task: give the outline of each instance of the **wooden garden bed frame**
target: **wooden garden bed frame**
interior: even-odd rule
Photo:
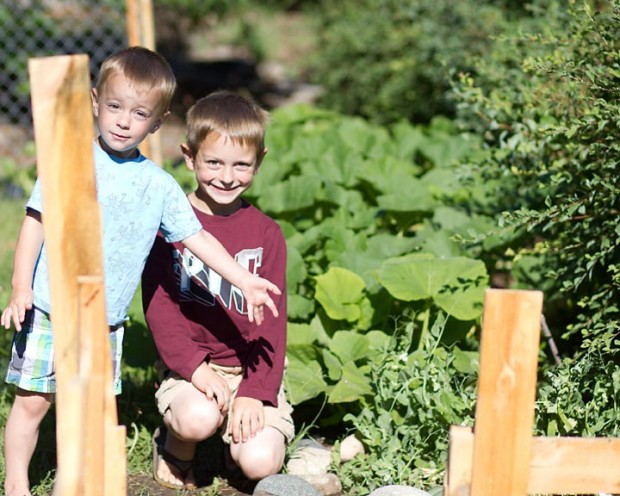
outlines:
[[[451,427],[448,464],[444,488],[444,496],[523,496],[527,494],[579,494],[620,493],[620,438],[532,437],[541,316],[543,296],[540,291],[519,291],[490,289],[485,294],[477,401],[474,429],[458,426]]]

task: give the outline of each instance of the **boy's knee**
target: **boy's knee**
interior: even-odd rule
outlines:
[[[248,479],[253,480],[259,480],[278,473],[282,468],[284,460],[284,448],[278,447],[264,443],[266,444],[249,446],[239,451],[237,463],[240,468]]]
[[[25,414],[31,417],[41,417],[45,415],[50,408],[53,396],[52,394],[44,393],[35,393],[22,390],[18,390],[14,403],[14,407]]]
[[[216,433],[222,421],[220,416],[211,411],[198,408],[189,408],[184,410],[181,415],[176,415],[172,414],[170,418],[170,425],[180,438],[189,441],[201,441],[210,437]]]

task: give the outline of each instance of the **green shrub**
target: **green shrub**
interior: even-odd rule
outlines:
[[[411,352],[412,323],[399,331],[384,352],[373,355],[370,375],[374,393],[365,398],[360,413],[346,415],[344,420],[353,425],[357,436],[365,446],[365,454],[355,458],[338,469],[346,494],[365,494],[382,485],[401,484],[427,489],[442,485],[447,460],[449,429],[452,424],[473,425],[478,369],[478,353],[461,351],[457,346],[447,347],[440,345],[441,319],[428,336],[428,348]]]
[[[611,432],[614,427],[604,419],[616,412],[617,389],[608,390],[605,384],[618,374],[618,332],[620,328],[620,239],[618,227],[618,202],[620,187],[617,165],[620,157],[618,117],[620,109],[620,61],[620,1],[596,2],[599,10],[595,11],[588,2],[573,1],[546,12],[549,29],[527,32],[500,41],[495,51],[499,56],[480,63],[476,74],[463,77],[460,92],[462,100],[460,116],[470,129],[482,130],[492,152],[489,159],[476,164],[476,169],[496,185],[492,204],[505,211],[504,223],[521,234],[513,239],[512,247],[517,256],[511,261],[519,286],[544,288],[548,317],[552,328],[559,328],[566,339],[562,350],[567,359],[562,368],[549,370],[541,386],[543,396],[555,400],[541,403],[539,414],[550,422],[549,427],[539,426],[543,431],[590,433]],[[593,411],[580,406],[593,400],[601,410],[594,416]],[[595,399],[601,390],[610,394],[609,400]],[[579,389],[579,399],[570,392]]]
[[[451,0],[344,0],[338,2],[324,1],[321,11],[323,18],[319,44],[321,48],[313,73],[315,80],[324,87],[322,104],[345,113],[361,115],[379,123],[391,123],[403,118],[416,122],[427,122],[436,115],[453,116],[454,105],[449,96],[451,74],[472,69],[470,57],[487,53],[491,42],[490,36],[501,33],[505,22],[504,11],[491,1],[466,0],[455,2]]]

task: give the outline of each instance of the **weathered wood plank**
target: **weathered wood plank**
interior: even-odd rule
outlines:
[[[539,339],[543,296],[540,291],[519,291],[490,289],[485,293],[481,341],[480,371],[477,398],[471,492],[471,496],[524,496],[527,490],[534,410]]]
[[[110,477],[118,486],[119,470],[115,468],[113,475],[106,473],[106,458],[124,459],[124,445],[115,442],[116,452],[106,452],[106,426],[118,426],[113,390],[109,337],[105,314],[100,208],[97,202],[93,153],[93,124],[90,97],[90,84],[87,55],[74,55],[30,59],[29,64],[38,171],[43,194],[43,222],[48,261],[55,354],[58,456],[57,489],[55,493],[63,496],[118,495],[125,493],[106,491],[104,482]],[[81,467],[76,472],[76,456]]]
[[[154,17],[152,0],[126,0],[126,12],[127,32],[128,42],[129,46],[142,46],[151,50],[156,50],[156,44],[154,22]],[[141,152],[160,166],[163,164],[163,157],[160,134],[150,134],[147,138],[140,146]]]
[[[527,494],[594,494],[603,493],[616,494],[620,493],[620,439],[614,438],[546,437],[532,437],[531,454],[529,461],[529,475],[527,487]],[[446,476],[446,496],[469,496],[472,474],[472,465],[475,437],[471,428],[460,426],[452,426],[450,433],[450,449],[448,469]]]

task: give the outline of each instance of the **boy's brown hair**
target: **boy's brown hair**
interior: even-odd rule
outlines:
[[[250,99],[227,90],[221,90],[210,94],[198,100],[190,109],[187,114],[187,145],[192,153],[196,155],[202,143],[210,133],[215,132],[231,139],[233,143],[254,148],[259,165],[264,155],[265,145],[265,132],[269,119],[269,113]]]
[[[109,78],[115,74],[121,74],[131,82],[138,91],[157,89],[160,93],[160,102],[157,109],[162,115],[168,110],[176,89],[177,82],[169,63],[160,55],[144,47],[135,46],[124,49],[108,57],[101,65],[96,84],[97,93],[101,95]]]

